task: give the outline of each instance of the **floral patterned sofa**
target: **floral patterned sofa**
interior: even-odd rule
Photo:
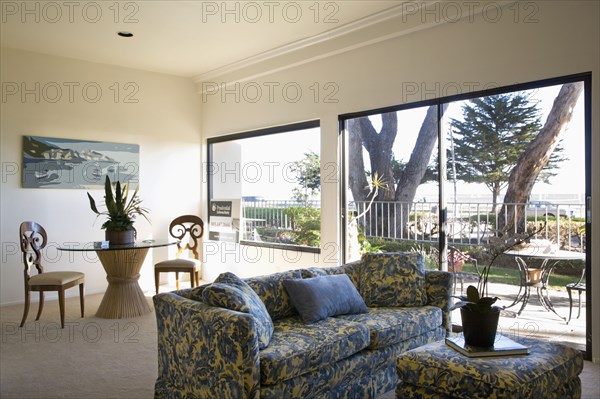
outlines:
[[[449,310],[452,280],[449,272],[424,270],[423,255],[407,252],[400,253],[366,254],[360,261],[336,267],[300,269],[237,281],[230,272],[220,276],[214,283],[195,288],[160,294],[154,297],[158,331],[158,376],[155,386],[155,398],[373,398],[396,387],[396,358],[403,352],[444,338],[451,327]],[[311,301],[289,296],[289,282],[301,284],[326,281],[345,274],[353,286],[334,294],[333,307],[342,302],[346,292],[356,291],[369,308],[350,314],[337,314],[307,324],[302,305]],[[313,291],[325,302],[332,292]],[[259,301],[242,301],[257,294]],[[224,306],[212,306],[216,302]],[[238,284],[232,288],[228,283]]]

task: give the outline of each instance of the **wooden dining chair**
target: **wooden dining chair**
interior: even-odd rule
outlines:
[[[47,244],[47,234],[44,228],[36,222],[23,222],[20,226],[20,232],[21,250],[23,255],[24,271],[25,297],[25,304],[23,316],[20,327],[23,327],[27,317],[30,305],[30,291],[39,291],[39,304],[38,311],[35,321],[39,320],[44,306],[44,291],[58,291],[61,326],[64,329],[65,319],[65,290],[78,285],[79,286],[81,317],[84,318],[84,273],[69,271],[45,272],[42,263],[41,251]],[[36,268],[38,273],[34,275],[29,274],[33,265]]]
[[[190,277],[191,287],[199,285],[202,264],[200,258],[201,239],[204,233],[204,223],[200,217],[193,215],[184,215],[176,218],[170,223],[169,230],[169,234],[174,238],[178,240],[176,258],[157,263],[154,267],[156,294],[159,292],[160,273],[175,272],[176,278],[176,288],[179,289],[179,273],[189,273]],[[192,253],[193,257],[183,257],[184,250]]]

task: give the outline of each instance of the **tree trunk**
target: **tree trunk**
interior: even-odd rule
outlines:
[[[438,123],[437,106],[430,106],[419,132],[417,139],[409,160],[395,189],[392,165],[393,146],[398,129],[396,112],[382,114],[382,128],[378,134],[368,117],[356,118],[348,121],[349,143],[349,182],[355,202],[369,201],[369,191],[363,160],[363,145],[369,154],[372,176],[376,173],[387,183],[388,189],[380,190],[371,210],[365,217],[365,233],[368,234],[370,228],[377,229],[378,234],[388,234],[395,233],[399,238],[409,219],[410,205],[413,201],[418,187],[423,179],[438,137]],[[400,201],[404,202],[402,211],[395,206],[380,206],[376,204],[385,201]],[[396,232],[387,231],[388,226],[394,226],[388,220],[395,220]],[[447,108],[443,107],[442,114]]]
[[[497,205],[498,198],[500,194],[501,188],[499,184],[493,184],[492,187],[492,212],[495,213],[497,208],[498,203]]]
[[[509,228],[521,232],[525,232],[525,206],[511,206],[507,204],[526,204],[530,197],[531,191],[541,171],[546,165],[559,140],[561,134],[571,119],[573,110],[583,89],[583,82],[578,82],[563,85],[554,102],[545,124],[535,139],[531,141],[519,158],[509,177],[507,193],[504,198],[504,206],[499,213],[497,221],[497,227],[500,232]],[[513,227],[514,220],[517,225]]]
[[[348,122],[349,160],[349,185],[355,202],[367,201],[367,198],[370,191],[368,187],[368,183],[365,172],[364,162],[362,154],[362,142],[360,132],[360,126],[357,119],[350,119]]]
[[[358,130],[363,145],[368,152],[370,157],[371,171],[372,176],[376,174],[388,184],[388,190],[380,190],[376,199],[378,201],[392,201],[394,198],[393,186],[394,182],[392,166],[393,144],[398,131],[397,122],[397,113],[394,112],[382,114],[382,125],[381,130],[378,134],[374,128],[368,117],[359,118],[358,123],[360,128]]]
[[[395,201],[401,202],[402,210],[397,209],[395,213],[396,221],[396,234],[398,237],[402,236],[402,231],[406,226],[408,222],[410,213],[410,205],[413,201],[417,190],[424,176],[434,148],[438,138],[438,123],[437,106],[430,106],[420,129],[414,149],[396,188],[395,195]],[[441,112],[440,119],[447,107],[447,106],[443,106]]]

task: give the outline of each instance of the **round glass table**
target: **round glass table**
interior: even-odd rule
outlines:
[[[103,242],[90,242],[67,246],[62,246],[57,249],[64,251],[85,252],[95,251],[107,275],[108,286],[95,316],[102,318],[116,319],[134,317],[149,313],[151,309],[139,285],[140,271],[149,249],[177,244],[177,241],[171,241],[166,240],[145,240],[137,241],[131,244],[117,245],[103,245]]]

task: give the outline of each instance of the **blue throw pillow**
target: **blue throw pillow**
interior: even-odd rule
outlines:
[[[369,311],[364,301],[348,276],[344,274],[338,275],[330,275],[304,279],[292,279],[283,281],[284,286],[290,297],[293,304],[298,311],[303,321],[308,324],[313,323],[331,316],[347,314],[365,313]]]
[[[227,272],[218,276],[214,283],[207,286],[202,293],[203,301],[212,306],[216,306],[250,314],[255,317],[258,332],[259,348],[263,349],[267,347],[273,334],[274,326],[271,318],[264,304],[253,289],[244,281],[232,273]]]

